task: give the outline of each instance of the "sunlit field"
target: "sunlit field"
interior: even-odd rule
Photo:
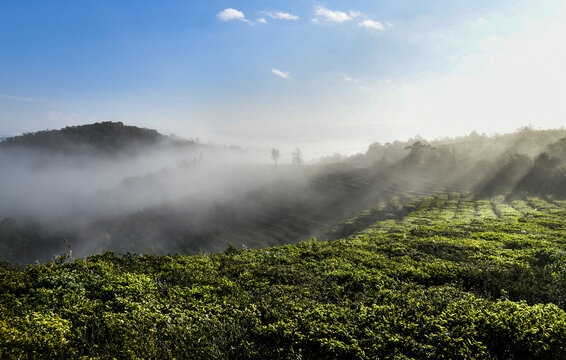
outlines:
[[[1,268],[0,352],[5,359],[32,358],[234,358],[255,359],[336,358],[369,359],[445,358],[556,359],[565,356],[566,314],[563,309],[566,301],[566,203],[550,197],[540,197],[475,199],[471,194],[449,193],[415,199],[403,205],[407,216],[378,221],[366,227],[362,224],[369,215],[388,211],[398,206],[394,201],[348,221],[358,228],[348,237],[329,242],[310,241],[258,250],[239,249],[231,246],[221,253],[190,256],[118,255],[111,252],[79,259],[71,259],[64,255],[47,264],[24,267],[5,265]]]

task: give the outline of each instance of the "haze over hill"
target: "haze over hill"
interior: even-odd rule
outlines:
[[[162,135],[153,130],[107,122],[34,133],[8,139],[0,144],[0,185],[3,190],[0,206],[0,241],[4,258],[29,262],[36,259],[47,260],[64,251],[67,242],[79,256],[109,249],[125,252],[150,253],[221,251],[228,245],[260,247],[316,238],[334,238],[332,231],[340,222],[394,198],[403,203],[408,197],[438,191],[473,191],[484,196],[500,193],[541,192],[566,195],[563,166],[566,162],[566,130],[536,130],[526,127],[514,133],[489,137],[475,133],[460,138],[429,141],[420,138],[383,144],[373,143],[365,153],[348,157],[334,156],[321,159],[320,164],[302,165],[274,164],[267,149],[262,152],[230,147],[219,147]],[[376,218],[396,215],[396,208],[374,214]]]

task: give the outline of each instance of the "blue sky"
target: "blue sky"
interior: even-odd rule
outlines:
[[[108,120],[156,129],[212,143],[290,149],[300,146],[308,159],[336,152],[353,153],[364,150],[373,141],[385,142],[420,135],[429,138],[463,135],[473,130],[489,133],[512,131],[524,125],[546,128],[562,126],[566,122],[565,55],[566,18],[563,2],[554,0],[528,1],[326,1],[121,1],[117,0],[75,1],[21,1],[0,2],[0,134],[12,134]]]

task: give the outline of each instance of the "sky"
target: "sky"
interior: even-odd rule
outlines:
[[[352,154],[365,151],[370,143],[409,139],[418,135],[428,139],[464,135],[474,131],[489,134],[510,132],[527,125],[547,129],[566,125],[566,6],[564,1],[487,0],[305,1],[242,0],[238,1],[58,0],[0,1],[0,134],[11,135],[103,121],[119,121],[209,143],[281,150],[282,158],[298,146],[308,160],[335,153]]]

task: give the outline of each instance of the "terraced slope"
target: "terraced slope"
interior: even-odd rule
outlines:
[[[566,202],[547,197],[535,197],[474,199],[471,194],[452,193],[409,200],[403,207],[399,199],[378,206],[343,224],[352,235],[332,242],[307,242],[258,250],[227,249],[223,254],[192,256],[118,256],[110,252],[66,263],[62,260],[24,269],[5,265],[0,268],[0,358],[105,358],[316,359],[334,358],[347,359],[553,359],[566,358]],[[373,218],[377,221],[356,232],[357,228]]]

